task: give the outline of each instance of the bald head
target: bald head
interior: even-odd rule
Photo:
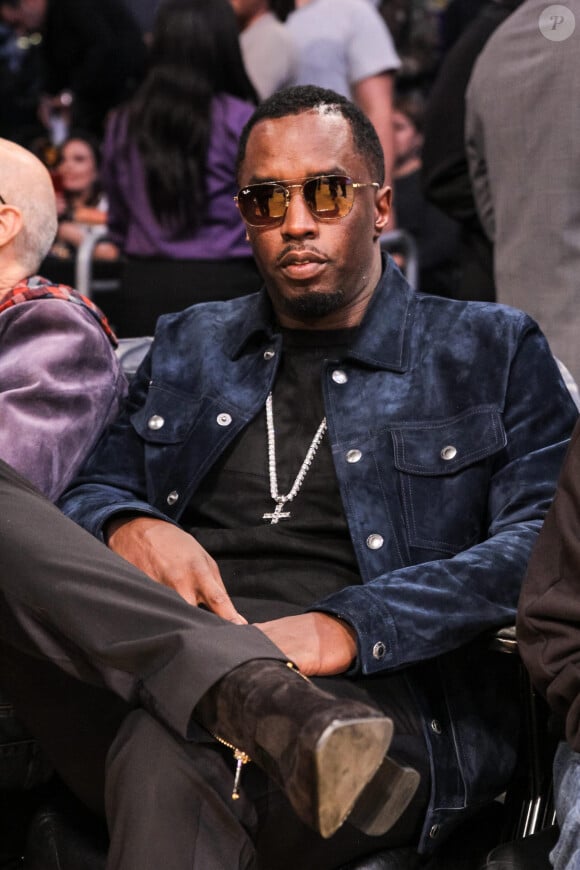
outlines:
[[[34,274],[50,249],[57,231],[57,217],[54,191],[50,176],[46,168],[32,153],[17,145],[4,139],[0,139],[0,194],[7,204],[18,209],[21,215],[21,226],[16,236],[9,243],[11,256],[21,265],[26,276]],[[0,256],[2,253],[2,242],[0,238]]]

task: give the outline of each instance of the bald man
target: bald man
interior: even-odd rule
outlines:
[[[126,385],[114,352],[115,339],[101,311],[70,288],[52,284],[35,274],[55,239],[57,224],[55,198],[50,176],[40,161],[25,149],[0,138],[0,457],[26,477],[45,495],[54,500],[61,493],[102,432],[117,413]],[[0,723],[0,745],[10,743],[9,763],[5,767],[0,754],[0,789],[31,786],[45,778],[51,769],[27,733],[8,711],[10,703],[0,689],[0,702],[5,712]]]
[[[0,138],[0,457],[26,477],[51,500],[55,500],[64,489],[107,425],[116,415],[125,390],[125,382],[114,352],[116,341],[102,313],[90,302],[66,286],[52,284],[35,274],[54,241],[57,227],[55,198],[50,176],[41,162],[27,150]]]

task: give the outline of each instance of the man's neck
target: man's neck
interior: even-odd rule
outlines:
[[[10,265],[2,265],[0,268],[0,303],[4,298],[15,286],[28,278],[28,275],[23,272],[22,267],[16,264]]]

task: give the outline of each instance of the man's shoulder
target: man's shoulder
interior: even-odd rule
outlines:
[[[462,336],[467,340],[490,348],[499,347],[518,342],[523,335],[530,331],[540,331],[537,324],[525,311],[506,305],[496,303],[456,300],[426,294],[416,293],[417,311],[416,325],[422,332],[443,343],[452,341],[457,342],[462,340]]]
[[[172,340],[179,335],[188,336],[190,341],[194,336],[201,341],[205,341],[209,335],[213,338],[221,333],[225,333],[233,328],[241,328],[254,313],[258,312],[260,293],[253,293],[245,296],[241,296],[228,300],[197,303],[183,310],[162,316],[158,319],[154,338],[156,344],[160,341]]]

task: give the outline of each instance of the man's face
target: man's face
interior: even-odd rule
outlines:
[[[423,140],[421,135],[409,117],[399,110],[393,112],[393,127],[395,158],[395,165],[400,166],[410,159],[419,155]]]
[[[282,223],[273,227],[247,227],[256,260],[281,324],[295,328],[342,328],[359,323],[381,274],[381,263],[378,239],[388,220],[390,201],[390,188],[365,187],[355,190],[353,208],[345,217],[328,222],[319,220],[311,213],[299,189],[293,187],[289,205]],[[326,114],[313,110],[277,119],[262,120],[251,130],[239,179],[241,187],[265,181],[301,182],[308,178],[324,175],[346,175],[356,182],[375,182],[366,161],[355,148],[349,123],[338,113]]]

